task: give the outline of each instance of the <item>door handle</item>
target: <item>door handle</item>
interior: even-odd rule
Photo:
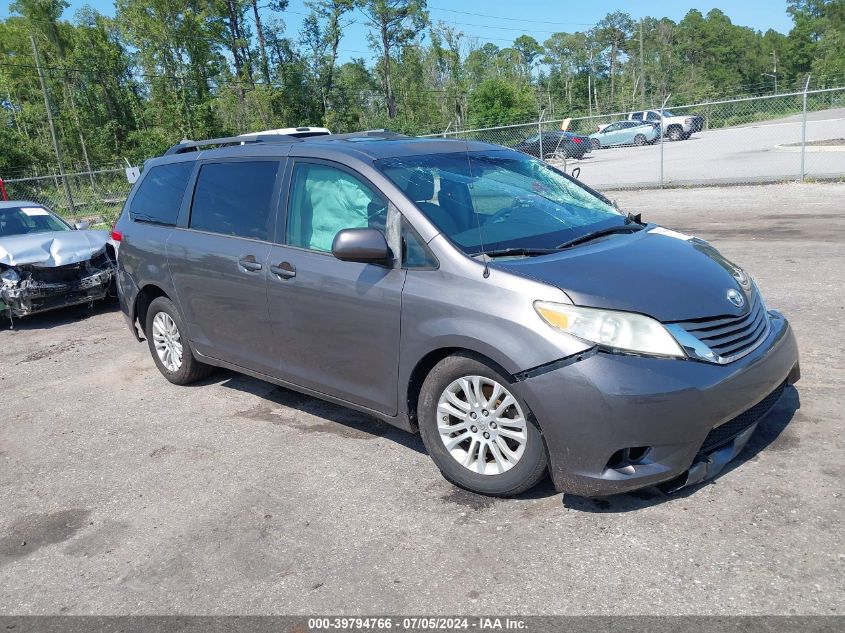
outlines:
[[[296,276],[296,272],[295,267],[289,262],[285,261],[280,263],[277,265],[271,265],[270,270],[273,274],[282,279],[289,279]]]
[[[241,257],[238,261],[239,266],[245,270],[249,272],[256,272],[262,270],[262,264],[256,261],[255,255],[248,255]]]

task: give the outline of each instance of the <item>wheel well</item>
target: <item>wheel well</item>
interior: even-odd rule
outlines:
[[[146,322],[147,310],[154,299],[163,296],[169,298],[167,294],[162,289],[157,286],[151,284],[144,287],[139,291],[135,301],[135,317],[139,324],[141,330],[146,336]]]
[[[490,358],[469,349],[457,347],[449,347],[431,351],[422,358],[413,369],[409,378],[407,390],[407,406],[408,416],[412,426],[417,428],[417,409],[420,392],[425,379],[437,363],[449,356],[460,354],[469,356],[487,365],[499,373],[510,382],[514,382],[514,376]]]

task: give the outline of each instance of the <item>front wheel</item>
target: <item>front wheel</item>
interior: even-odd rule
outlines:
[[[434,367],[424,382],[420,395],[418,413],[421,436],[429,454],[446,479],[458,486],[482,494],[494,496],[512,496],[528,490],[546,475],[546,455],[543,439],[527,405],[508,381],[489,366],[468,355],[456,355],[445,358]]]
[[[179,385],[187,385],[209,375],[214,368],[195,359],[185,336],[186,329],[175,305],[166,297],[156,297],[148,307],[145,332],[151,354],[156,365],[164,377],[172,383]]]
[[[682,129],[676,126],[673,126],[668,131],[668,135],[671,141],[678,141],[683,139],[684,135]]]
[[[597,139],[592,139],[591,143],[592,147],[593,150],[597,150],[601,149],[601,144],[599,140]]]

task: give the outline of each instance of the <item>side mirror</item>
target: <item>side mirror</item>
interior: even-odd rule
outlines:
[[[86,220],[82,220],[84,221],[76,222],[73,227],[77,230],[85,230],[89,229],[90,225],[90,222]]]
[[[335,236],[332,246],[332,253],[338,260],[364,263],[370,263],[386,265],[392,260],[393,255],[382,232],[372,228],[354,228],[340,230]]]

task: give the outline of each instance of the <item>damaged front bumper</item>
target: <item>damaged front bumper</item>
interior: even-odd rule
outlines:
[[[540,425],[548,451],[552,480],[559,491],[590,497],[608,496],[655,485],[669,492],[711,479],[742,451],[760,421],[770,411],[788,386],[800,379],[798,348],[793,332],[783,315],[770,311],[771,329],[763,344],[747,356],[728,365],[598,353],[568,365],[520,381],[521,392]]]
[[[5,313],[13,317],[20,317],[63,307],[88,303],[105,298],[109,293],[115,273],[114,262],[104,253],[99,256],[87,261],[69,265],[45,268],[33,266],[5,267],[0,278],[0,314]]]

